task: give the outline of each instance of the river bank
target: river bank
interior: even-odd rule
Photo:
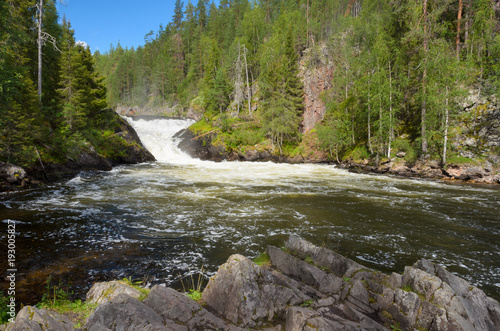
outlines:
[[[354,172],[383,174],[409,178],[418,178],[457,181],[471,183],[491,184],[495,185],[500,184],[500,167],[490,162],[480,162],[474,159],[464,160],[460,163],[451,162],[443,166],[439,161],[427,159],[407,161],[405,157],[406,153],[402,151],[396,151],[396,156],[390,159],[349,159],[338,162],[331,159],[326,153],[319,151],[313,142],[308,150],[303,153],[299,153],[292,156],[279,153],[279,151],[261,146],[244,150],[228,150],[223,144],[214,144],[214,140],[218,137],[215,133],[201,135],[188,128],[180,132],[176,135],[180,140],[178,147],[192,157],[219,162],[224,160],[233,161],[263,162],[270,161],[280,163],[321,163],[334,164],[340,167]]]
[[[40,187],[46,184],[64,179],[68,179],[75,176],[82,171],[109,171],[115,166],[126,164],[135,164],[155,160],[154,156],[143,146],[141,140],[132,126],[117,114],[112,112],[116,123],[113,136],[109,137],[109,145],[116,144],[112,147],[117,150],[111,155],[106,156],[98,153],[93,145],[88,145],[80,149],[78,156],[75,159],[68,156],[64,157],[65,162],[42,161],[39,155],[36,163],[29,167],[24,168],[16,165],[0,162],[0,192],[21,190]]]
[[[282,250],[271,245],[256,263],[239,254],[231,255],[214,276],[210,278],[200,300],[196,301],[172,289],[157,285],[151,289],[139,290],[124,282],[96,283],[86,295],[87,303],[94,307],[86,319],[75,325],[71,312],[61,314],[51,310],[27,306],[22,309],[13,323],[1,325],[0,330],[196,330],[200,329],[219,330],[330,330],[345,329],[368,330],[496,330],[500,327],[500,302],[488,297],[480,290],[441,266],[424,259],[404,268],[404,272],[387,274],[363,266],[335,252],[315,245],[295,236],[290,236]]]

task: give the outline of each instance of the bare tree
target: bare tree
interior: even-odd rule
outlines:
[[[239,115],[240,108],[240,104],[244,97],[243,92],[243,84],[242,70],[243,65],[242,61],[241,52],[242,47],[238,44],[238,54],[237,58],[235,62],[234,81],[234,100],[237,104],[238,109],[237,111]]]
[[[43,0],[39,0],[39,1],[36,5],[38,13],[38,17],[36,23],[38,34],[37,42],[38,46],[38,97],[41,106],[42,90],[42,55],[43,45],[48,41],[53,45],[56,50],[61,51],[57,47],[57,42],[55,38],[51,35],[43,31]],[[62,1],[59,2],[63,3]]]

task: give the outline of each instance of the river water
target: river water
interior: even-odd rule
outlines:
[[[222,162],[218,163],[193,159],[177,149],[173,134],[192,123],[186,120],[160,119],[148,120],[130,120],[146,146],[157,158],[157,162],[118,167],[110,172],[85,172],[72,179],[46,188],[11,194],[0,195],[1,243],[5,246],[8,220],[16,221],[17,239],[18,294],[25,304],[39,301],[47,279],[73,285],[80,297],[96,281],[128,277],[179,287],[179,277],[198,272],[203,266],[209,276],[234,252],[253,258],[270,245],[281,246],[290,234],[298,235],[315,243],[333,249],[367,266],[386,272],[403,272],[404,267],[424,258],[443,264],[450,270],[483,289],[490,296],[500,300],[500,189],[493,187],[451,184],[439,182],[350,173],[331,165]],[[0,268],[7,269],[5,256],[0,262]]]

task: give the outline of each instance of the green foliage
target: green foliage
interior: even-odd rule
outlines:
[[[202,291],[205,274],[204,276],[205,269],[204,271],[203,265],[198,273],[198,277],[196,278],[191,274],[183,279],[184,278],[180,278],[183,289],[187,296],[196,301],[200,300],[203,290]],[[187,282],[186,286],[184,283],[184,279],[187,278]]]
[[[395,154],[399,151],[405,152],[405,160],[410,163],[414,163],[417,159],[417,154],[416,150],[408,139],[399,138],[393,141],[393,150]]]
[[[10,297],[4,296],[3,292],[4,291],[0,292],[0,325],[8,322],[10,315],[8,315],[9,309],[10,308],[6,306],[10,303]]]
[[[310,308],[312,304],[315,301],[311,299],[310,299],[308,300],[307,300],[300,304],[300,307],[306,307]]]
[[[253,259],[253,262],[258,265],[261,266],[268,266],[272,263],[271,262],[269,255],[265,252],[262,253]]]
[[[345,154],[344,159],[351,159],[359,161],[362,160],[369,159],[370,155],[366,147],[367,146],[355,146],[354,148]]]
[[[72,321],[74,322],[76,327],[82,327],[87,319],[97,307],[97,304],[87,303],[80,300],[71,301],[70,298],[73,294],[69,288],[69,285],[65,285],[60,282],[56,285],[51,285],[52,281],[50,276],[47,281],[46,292],[43,296],[42,301],[36,306],[40,309],[41,308],[53,310],[58,313],[69,316]]]

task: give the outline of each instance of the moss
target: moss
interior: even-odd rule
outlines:
[[[268,266],[271,265],[271,261],[269,255],[266,252],[262,253],[253,259],[253,262],[258,265],[260,266],[264,266],[264,265]]]

